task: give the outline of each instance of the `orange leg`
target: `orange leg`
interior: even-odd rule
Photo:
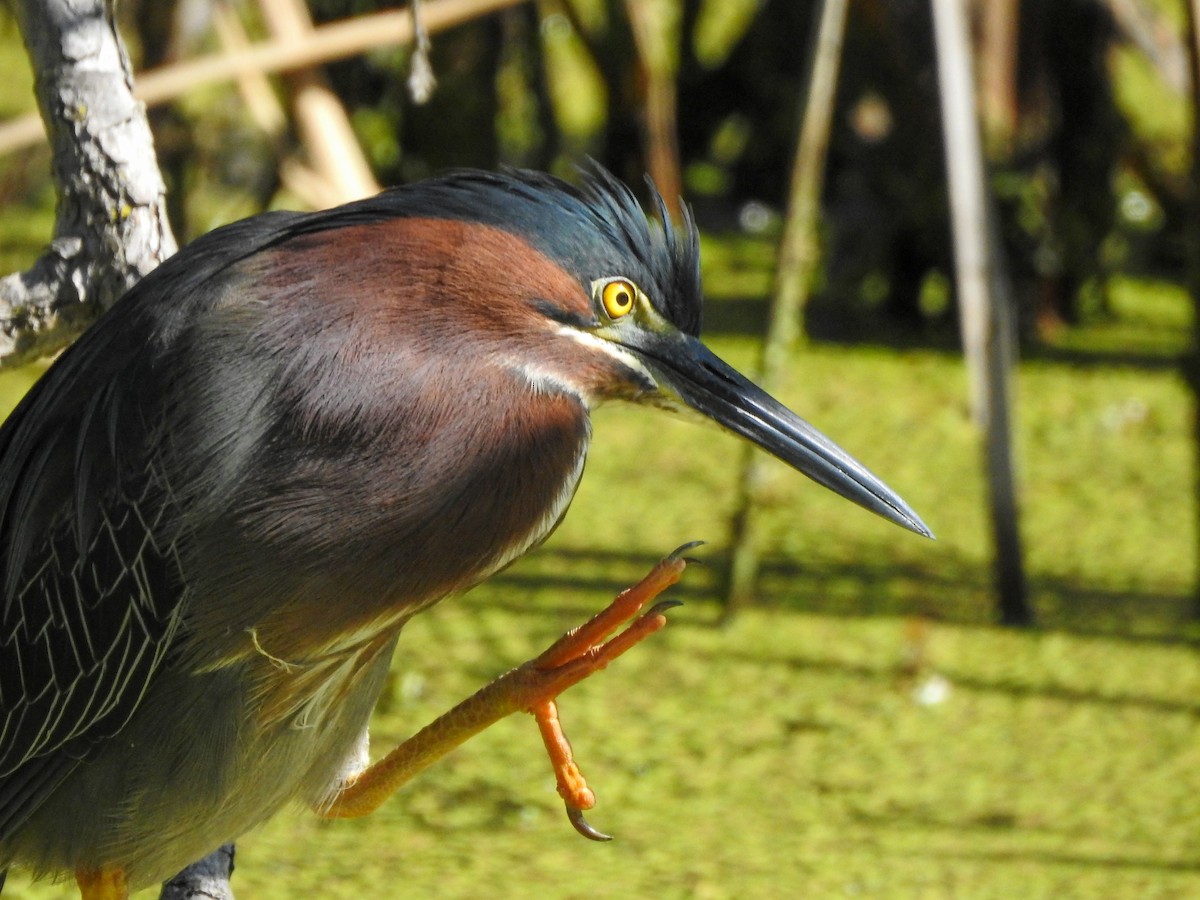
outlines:
[[[593,828],[583,816],[582,812],[595,806],[595,797],[574,760],[571,746],[562,729],[555,700],[548,700],[529,710],[535,717],[548,755],[556,775],[557,791],[564,801],[569,820],[575,829],[583,836],[596,841],[609,841],[611,837]]]
[[[121,869],[104,867],[99,869],[82,869],[76,871],[75,876],[81,895],[81,900],[127,900],[129,893],[125,872]]]
[[[678,581],[688,561],[682,554],[701,543],[696,542],[684,545],[656,565],[641,582],[621,593],[608,607],[581,626],[568,632],[538,657],[506,673],[433,722],[349,782],[319,813],[330,818],[353,817],[369,814],[411,778],[474,735],[512,713],[524,710],[534,714],[555,771],[559,792],[565,801],[572,824],[585,836],[599,840],[609,839],[584,822],[581,811],[592,807],[596,801],[578,769],[558,719],[555,697],[597,671],[667,624],[663,612],[679,603],[671,600],[658,603],[610,640],[605,640],[661,592]]]

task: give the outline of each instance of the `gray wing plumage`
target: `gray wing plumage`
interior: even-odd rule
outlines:
[[[147,475],[147,432],[134,405],[137,396],[125,396],[127,374],[140,368],[115,329],[100,327],[52,368],[0,433],[0,769],[0,836],[19,823],[87,751],[88,742],[115,732],[128,718],[166,649],[180,592],[179,569],[170,544],[154,535],[166,512]]]
[[[160,456],[163,432],[170,427],[168,380],[172,340],[211,300],[201,288],[216,274],[279,237],[299,216],[273,213],[225,228],[199,241],[147,277],[61,356],[0,429],[0,843],[26,820],[96,743],[115,735],[132,715],[156,672],[169,656],[187,587],[180,559],[181,519]]]

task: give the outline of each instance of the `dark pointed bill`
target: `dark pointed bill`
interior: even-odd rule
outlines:
[[[678,334],[646,342],[652,346],[631,347],[663,383],[690,407],[759,446],[827,488],[893,522],[919,534],[932,538],[932,532],[902,498],[841,448],[720,359],[695,338]]]

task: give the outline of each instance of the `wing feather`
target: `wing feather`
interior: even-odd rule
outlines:
[[[0,843],[25,821],[93,747],[115,735],[133,715],[171,648],[188,594],[181,553],[183,515],[163,473],[162,437],[171,430],[173,407],[164,385],[169,378],[173,342],[214,302],[208,287],[216,275],[284,235],[301,216],[269,213],[208,235],[150,274],[60,357],[0,428]]]

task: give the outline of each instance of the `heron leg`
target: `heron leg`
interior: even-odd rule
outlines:
[[[369,814],[411,778],[474,735],[516,711],[528,711],[535,716],[572,824],[585,836],[598,840],[609,839],[583,821],[582,811],[592,807],[596,800],[579,770],[559,721],[555,698],[565,690],[598,671],[666,624],[665,610],[679,604],[674,601],[659,602],[613,637],[609,637],[659,594],[679,580],[689,560],[683,554],[698,542],[683,546],[657,564],[639,583],[619,594],[611,604],[587,622],[565,634],[539,656],[502,675],[394,749],[391,753],[353,778],[347,780],[335,795],[315,811],[328,818],[347,818]]]
[[[589,787],[573,757],[573,751],[559,720],[556,700],[550,699],[536,705],[529,710],[535,717],[556,778],[557,791],[564,802],[569,820],[578,833],[589,839],[597,841],[609,841],[612,837],[593,828],[584,818],[583,812],[595,806],[595,794]]]
[[[129,893],[127,879],[123,869],[112,867],[102,867],[97,869],[79,869],[75,874],[77,884],[80,890],[81,900],[127,900]]]

